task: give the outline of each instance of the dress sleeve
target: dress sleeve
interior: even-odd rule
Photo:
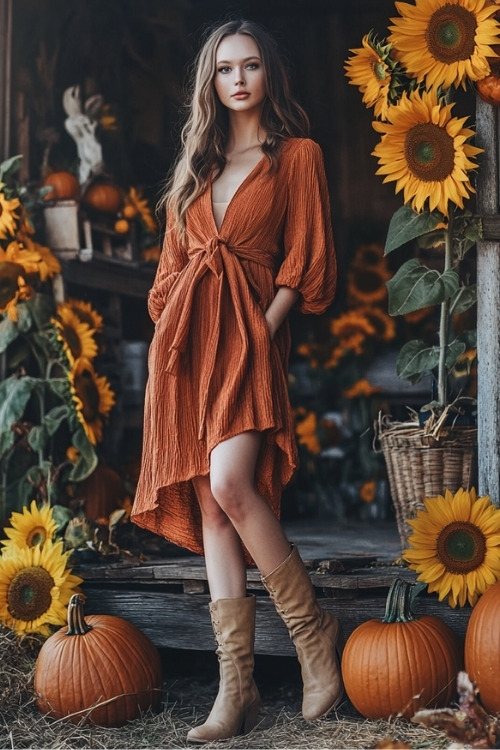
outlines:
[[[292,158],[288,180],[288,204],[284,232],[284,259],[276,278],[276,285],[290,287],[296,289],[300,295],[296,306],[302,313],[322,314],[334,299],[337,280],[337,264],[333,236],[329,196],[322,152],[317,142],[305,138]]]
[[[172,216],[167,216],[167,220],[166,229],[159,261],[153,284],[148,294],[148,309],[150,316],[155,323],[158,321],[164,308],[168,293],[173,283],[180,272],[187,262],[187,255],[180,245],[177,234],[173,227]]]

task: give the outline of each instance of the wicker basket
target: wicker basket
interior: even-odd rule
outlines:
[[[408,545],[408,538],[413,529],[405,522],[416,515],[417,510],[424,507],[423,502],[424,498],[444,494],[446,489],[455,492],[460,488],[471,489],[477,483],[477,428],[464,426],[442,427],[438,438],[426,433],[423,427],[409,423],[380,423],[376,424],[376,436],[385,459],[391,496],[394,507],[399,534],[403,551]]]

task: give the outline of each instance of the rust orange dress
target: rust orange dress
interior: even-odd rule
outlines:
[[[181,245],[172,232],[167,232],[154,283],[148,298],[148,310],[156,325],[148,360],[149,373],[145,398],[142,465],[131,516],[132,521],[195,553],[203,554],[201,515],[190,479],[209,474],[210,451],[220,442],[248,430],[258,430],[264,435],[256,469],[256,488],[279,518],[282,490],[298,467],[297,450],[287,382],[290,336],[288,322],[282,325],[271,342],[264,314],[280,286],[295,288],[300,294],[296,307],[303,313],[322,314],[334,298],[337,267],[333,241],[328,190],[321,148],[311,139],[291,138],[282,145],[277,170],[271,170],[268,158],[263,156],[235,193],[226,210],[220,229],[215,225],[210,184],[188,209],[186,220],[186,239]]]

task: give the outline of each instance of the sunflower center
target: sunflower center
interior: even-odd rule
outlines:
[[[445,526],[440,533],[437,542],[437,554],[442,563],[450,573],[465,574],[477,569],[484,561],[486,552],[486,540],[480,529],[470,522],[456,521]]]
[[[78,396],[80,397],[82,404],[82,411],[86,422],[91,422],[99,416],[100,396],[97,388],[93,380],[90,372],[84,370],[75,380],[75,384]]]
[[[407,134],[405,142],[405,154],[408,167],[417,178],[423,181],[444,181],[453,172],[455,155],[454,143],[453,139],[443,128],[432,123],[420,123],[411,128]]]
[[[473,55],[475,48],[475,38],[477,25],[475,15],[462,6],[448,3],[437,9],[430,19],[426,32],[426,41],[430,52],[437,61],[449,64],[461,60],[469,59]]]
[[[66,342],[74,358],[76,359],[80,357],[82,353],[81,340],[74,328],[70,325],[65,325],[63,331],[63,335]]]
[[[29,547],[35,546],[38,544],[43,544],[47,538],[47,533],[46,529],[42,526],[37,526],[32,529],[29,533],[26,538],[26,545]]]
[[[8,589],[7,600],[9,613],[14,619],[27,621],[31,621],[40,617],[51,607],[52,601],[51,591],[54,585],[54,580],[44,568],[33,566],[23,568],[12,579]]]

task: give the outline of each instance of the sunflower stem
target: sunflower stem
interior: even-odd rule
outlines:
[[[449,326],[450,300],[448,297],[441,303],[440,310],[439,341],[438,383],[438,403],[440,407],[445,407],[447,400],[447,384],[446,357],[448,344]],[[452,265],[453,235],[453,210],[450,209],[448,224],[445,234],[445,244],[444,267],[445,272],[451,269]]]

